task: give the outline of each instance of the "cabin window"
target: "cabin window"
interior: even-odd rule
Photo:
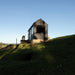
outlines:
[[[44,33],[45,31],[45,27],[41,26],[37,26],[37,33]]]

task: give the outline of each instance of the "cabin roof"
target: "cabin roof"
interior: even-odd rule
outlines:
[[[43,22],[43,23],[47,24],[45,21],[40,18],[41,19],[39,19],[32,24],[32,26],[27,30],[29,31],[35,24],[35,23],[39,22]]]

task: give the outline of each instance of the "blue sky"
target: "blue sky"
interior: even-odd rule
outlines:
[[[0,42],[9,43],[14,43],[16,42],[16,38],[18,39],[18,43],[20,43],[20,42],[22,35],[25,35],[27,40],[28,37],[28,30],[33,23],[34,22],[39,19],[42,18],[48,25],[48,35],[52,38],[58,37],[62,36],[75,34],[75,0],[0,0]]]

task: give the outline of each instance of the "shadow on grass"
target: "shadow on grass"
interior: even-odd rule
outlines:
[[[46,43],[44,43],[44,44],[46,48],[48,53],[49,53],[53,56],[55,61],[54,62],[53,69],[52,70],[52,74],[56,75],[54,74],[61,75],[59,74],[66,75],[72,75],[70,74],[74,75],[75,73],[75,59],[74,61],[75,57],[75,35],[67,37],[66,38],[64,37],[56,39],[53,40]]]
[[[12,50],[7,54],[6,54],[0,63],[0,74],[3,75],[7,74],[10,75],[75,75],[75,54],[74,56],[75,52],[75,36],[72,36],[70,37],[55,39],[51,41],[43,43],[36,45],[33,46],[29,48],[28,45],[20,45],[18,50],[18,47],[16,50]]]

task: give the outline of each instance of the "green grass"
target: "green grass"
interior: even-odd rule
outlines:
[[[10,75],[75,75],[75,35],[71,35],[71,36],[60,37],[58,38],[52,39],[47,42],[41,43],[36,45],[32,45],[32,46],[29,44],[21,44],[17,47],[16,48],[13,44],[11,47],[9,45],[8,48],[9,46],[8,50],[4,49],[6,50],[0,51],[0,75],[7,75],[5,74]]]
[[[0,43],[0,49],[1,49],[7,46],[7,44],[4,44]]]

